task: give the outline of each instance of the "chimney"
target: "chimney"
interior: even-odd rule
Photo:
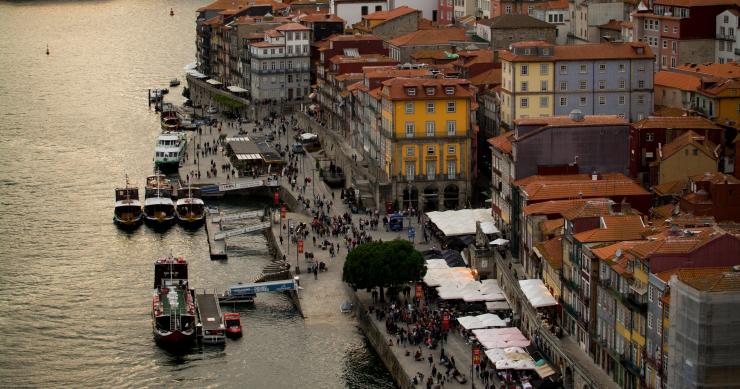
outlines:
[[[573,109],[569,114],[569,118],[574,121],[576,122],[580,122],[584,121],[584,117],[583,112],[577,109]]]

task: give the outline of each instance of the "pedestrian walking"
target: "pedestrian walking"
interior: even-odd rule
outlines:
[[[318,271],[318,267],[316,266],[313,267],[313,272],[315,279],[316,281],[317,279]]]

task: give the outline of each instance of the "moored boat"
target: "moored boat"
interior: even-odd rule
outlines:
[[[242,336],[242,326],[240,317],[240,313],[228,312],[224,314],[224,322],[226,330],[226,336],[230,338],[237,338]]]
[[[205,204],[200,197],[200,191],[189,187],[186,189],[181,187],[175,207],[177,222],[184,227],[191,228],[197,228],[203,225],[205,220]]]
[[[156,168],[161,171],[177,171],[185,152],[187,143],[187,137],[185,133],[181,132],[164,132],[159,135],[155,149],[154,163]]]
[[[180,127],[181,121],[173,105],[168,103],[162,105],[162,108],[160,116],[161,127],[163,131],[177,131]]]
[[[128,176],[126,176],[126,183],[124,187],[115,189],[116,197],[114,212],[114,221],[116,225],[123,229],[133,229],[139,226],[143,219],[142,207],[139,198],[138,188],[130,186]]]
[[[193,291],[188,287],[188,271],[187,262],[182,258],[165,257],[157,260],[154,266],[154,289],[152,305],[152,323],[155,340],[161,345],[165,346],[178,347],[190,345],[196,338],[196,309]]]
[[[145,190],[144,213],[144,222],[151,227],[158,228],[163,228],[171,226],[175,220],[175,206],[172,197],[172,186],[169,181],[164,175],[157,172],[157,174],[148,177]]]
[[[176,78],[172,78],[169,83],[170,87],[175,87],[180,85],[180,81]]]

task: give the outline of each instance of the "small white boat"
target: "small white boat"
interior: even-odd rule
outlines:
[[[186,150],[187,142],[187,137],[185,133],[181,132],[163,132],[158,138],[155,150],[154,160],[156,169],[163,171],[176,171],[178,168]]]
[[[170,80],[169,85],[171,87],[175,87],[180,85],[180,81],[176,78],[174,78]]]

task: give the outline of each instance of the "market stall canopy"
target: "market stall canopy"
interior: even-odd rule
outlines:
[[[469,269],[462,267],[455,267],[451,268],[434,268],[428,269],[426,274],[423,278],[423,280],[429,287],[441,286],[444,282],[446,285],[457,284],[465,284],[474,281],[474,278]]]
[[[535,363],[531,356],[525,350],[520,347],[509,347],[507,348],[495,348],[486,350],[485,353],[489,360],[495,364],[496,369],[501,370],[511,369],[512,370],[535,370]]]
[[[500,238],[494,240],[489,243],[490,245],[499,246],[509,243],[509,240],[508,240]]]
[[[473,330],[473,333],[481,344],[487,349],[492,348],[521,347],[528,347],[531,343],[521,332],[517,327],[506,327],[504,328],[499,328],[477,329]]]
[[[436,258],[438,259],[429,259],[425,260],[427,269],[443,269],[450,268],[445,260],[441,258]]]
[[[243,93],[248,92],[248,90],[240,87],[238,86],[227,86],[227,89],[232,92],[235,93]]]
[[[534,308],[538,308],[550,306],[554,306],[558,304],[541,279],[528,279],[519,281],[520,287],[530,303]]]
[[[460,209],[462,210],[439,211],[427,212],[426,214],[430,221],[446,236],[473,235],[476,233],[476,221],[487,222],[493,223],[494,221],[490,209]]]
[[[317,134],[309,133],[304,133],[300,135],[300,139],[303,141],[313,140],[314,139],[318,138],[318,136]]]
[[[500,232],[498,228],[495,225],[495,223],[486,221],[487,222],[481,222],[480,224],[480,228],[483,234],[489,235],[496,234]]]
[[[191,70],[193,70],[197,68],[197,62],[193,62],[186,65],[185,65],[183,69],[186,71]]]
[[[207,78],[207,76],[195,70],[187,70],[186,73],[196,78],[200,79]]]
[[[457,318],[458,322],[464,328],[469,330],[476,329],[495,327],[506,327],[507,323],[496,315],[488,313],[476,316],[466,316]]]
[[[555,374],[555,371],[543,358],[535,363],[535,370],[539,376],[543,379],[544,379],[551,376]]]
[[[210,85],[219,86],[217,85],[222,85],[222,83],[216,80],[212,79],[209,79],[205,81]]]
[[[506,301],[493,301],[489,302],[486,302],[486,309],[491,312],[498,311],[507,310],[511,310],[511,308],[508,302]]]
[[[423,252],[424,258],[440,258],[444,259],[449,267],[465,267],[466,263],[459,251],[451,250],[441,250],[434,249]]]

